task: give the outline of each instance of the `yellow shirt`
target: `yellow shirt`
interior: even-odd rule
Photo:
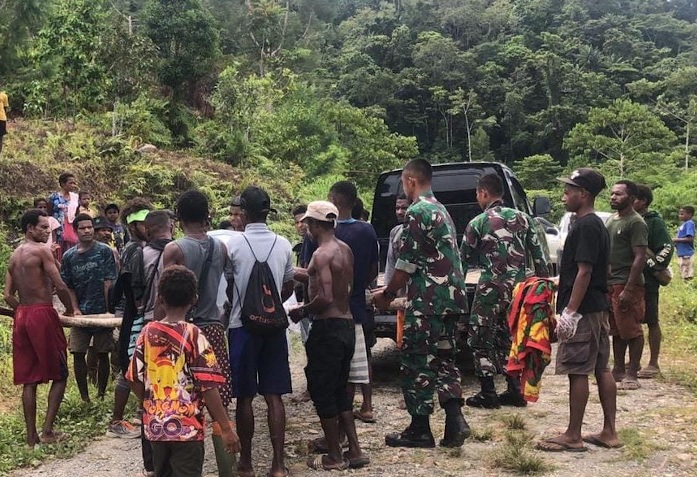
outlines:
[[[7,121],[7,118],[5,110],[7,108],[9,108],[9,103],[7,94],[3,91],[1,92],[0,93],[0,121]]]

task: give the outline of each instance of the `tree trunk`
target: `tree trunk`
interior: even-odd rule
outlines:
[[[468,157],[468,161],[472,163],[472,154],[471,135],[471,131],[467,112],[465,110],[465,114],[466,130],[467,135]]]
[[[689,167],[689,154],[690,132],[690,122],[688,121],[687,120],[686,127],[685,151],[685,170],[687,171]]]

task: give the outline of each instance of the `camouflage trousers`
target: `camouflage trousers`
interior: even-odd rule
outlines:
[[[475,295],[472,307],[468,329],[468,345],[473,353],[474,368],[475,376],[480,377],[489,377],[504,373],[512,342],[507,320],[507,316],[511,300],[511,294],[505,290],[496,290],[492,288],[484,289],[480,286]]]
[[[455,335],[459,315],[429,316],[419,316],[407,313],[405,317],[403,345],[400,364],[401,384],[406,406],[410,415],[430,415],[434,409],[434,392],[438,392],[438,398],[441,406],[450,399],[462,400],[461,374],[455,363],[456,348]]]

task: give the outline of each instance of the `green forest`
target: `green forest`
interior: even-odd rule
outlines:
[[[554,178],[565,170],[584,164],[600,168],[610,181],[624,176],[656,187],[656,206],[672,221],[677,204],[695,202],[695,136],[697,121],[697,2],[691,0],[4,0],[0,1],[0,80],[11,101],[10,124],[0,171],[3,196],[13,199],[0,208],[1,217],[10,218],[34,195],[55,189],[57,173],[64,168],[74,169],[102,202],[107,193],[120,199],[143,193],[160,203],[170,202],[173,195],[190,184],[208,188],[221,209],[232,190],[252,181],[265,182],[279,194],[284,207],[307,197],[320,195],[336,176],[355,179],[368,203],[376,175],[419,155],[433,162],[496,160],[512,166],[528,189],[559,198]],[[133,152],[147,142],[163,152],[147,159]],[[33,177],[27,188],[17,190],[17,175]]]

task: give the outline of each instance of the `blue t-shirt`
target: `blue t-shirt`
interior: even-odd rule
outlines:
[[[689,219],[682,223],[678,229],[677,238],[681,238],[692,237],[694,238],[695,234],[695,224],[693,220]],[[681,243],[675,243],[676,252],[678,257],[689,257],[694,255],[694,243]]]
[[[370,284],[368,280],[370,272],[376,265],[378,261],[378,244],[376,232],[371,224],[352,219],[345,221],[339,221],[335,230],[335,236],[349,246],[353,254],[354,260],[354,278],[352,292],[350,299],[350,309],[356,324],[363,324],[367,318],[365,295],[365,290]],[[317,246],[315,242],[310,240],[306,237],[300,260],[308,264]]]
[[[82,314],[94,314],[105,313],[107,309],[104,286],[104,282],[108,280],[115,280],[117,275],[113,250],[105,244],[96,241],[93,247],[82,253],[78,252],[78,246],[72,247],[63,255],[61,265],[61,276],[66,285],[75,292],[78,302],[78,306]]]

